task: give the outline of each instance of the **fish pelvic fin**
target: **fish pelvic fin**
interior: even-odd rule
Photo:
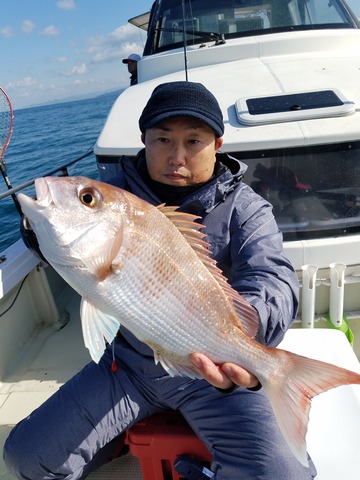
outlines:
[[[202,377],[194,372],[191,368],[184,365],[178,364],[176,362],[172,361],[167,358],[162,356],[156,358],[154,355],[155,363],[160,362],[161,365],[168,374],[173,377],[178,376],[184,377],[188,377],[192,379],[201,379]]]
[[[98,364],[105,350],[106,342],[111,343],[115,337],[120,326],[119,322],[113,317],[102,312],[95,307],[86,299],[82,298],[81,302],[80,311],[83,336],[85,345],[89,350],[92,359]]]
[[[312,359],[279,349],[273,349],[281,358],[282,370],[268,380],[260,380],[269,399],[281,431],[290,449],[294,455],[303,465],[308,466],[308,457],[306,449],[306,437],[312,398],[328,390],[338,386],[350,384],[360,384],[360,374],[324,362]]]
[[[201,379],[202,377],[194,371],[190,365],[188,366],[181,362],[170,358],[166,353],[159,348],[153,344],[147,344],[153,349],[154,353],[154,358],[155,364],[160,363],[166,372],[172,377],[179,376],[184,377],[188,377],[192,379]]]
[[[205,240],[206,234],[201,231],[205,226],[195,221],[202,218],[201,217],[179,211],[178,207],[166,206],[162,204],[157,207],[173,224],[179,231],[187,241],[192,248],[223,290],[229,302],[234,309],[237,317],[239,327],[250,337],[254,338],[259,330],[259,317],[257,311],[248,303],[246,299],[242,296],[230,285],[220,269],[217,266],[216,262],[211,256],[210,245]]]

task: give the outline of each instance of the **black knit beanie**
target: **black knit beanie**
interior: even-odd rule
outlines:
[[[224,133],[223,116],[219,105],[213,94],[202,85],[203,84],[184,81],[179,81],[161,84],[155,88],[142,113],[139,120],[139,125],[141,132],[153,127],[166,119],[179,116],[187,116],[195,118],[206,124],[213,129],[217,137],[221,137]]]

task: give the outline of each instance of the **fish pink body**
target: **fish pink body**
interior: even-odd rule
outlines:
[[[360,384],[360,375],[325,363],[299,356],[283,350],[266,347],[253,340],[258,327],[257,313],[242,297],[229,286],[211,258],[195,217],[179,212],[170,207],[155,207],[127,192],[112,186],[81,177],[56,178],[49,177],[36,180],[37,201],[20,194],[19,198],[22,208],[36,234],[43,255],[58,272],[82,297],[81,314],[85,343],[95,361],[99,362],[105,347],[104,338],[111,343],[121,324],[153,349],[155,361],[159,361],[170,375],[186,375],[195,377],[189,358],[189,353],[198,352],[206,354],[216,363],[234,362],[249,370],[260,380],[272,406],[281,430],[295,456],[306,466],[307,460],[305,440],[311,397],[336,386],[353,383]]]

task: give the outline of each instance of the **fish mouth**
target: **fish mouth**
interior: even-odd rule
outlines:
[[[35,180],[35,189],[38,206],[43,207],[47,207],[53,203],[54,203],[49,186],[49,178],[48,180],[44,178],[39,178]]]
[[[30,221],[38,219],[38,214],[42,212],[46,208],[54,203],[51,194],[48,184],[45,178],[39,178],[35,180],[35,189],[36,197],[32,198],[22,193],[19,193],[18,198],[24,215],[29,218]]]

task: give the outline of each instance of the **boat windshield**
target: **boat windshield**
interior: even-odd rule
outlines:
[[[187,45],[201,44],[206,41],[225,39],[283,31],[311,29],[338,28],[357,28],[356,22],[341,0],[195,0],[158,0],[153,6],[148,33],[148,38],[143,54],[148,55],[163,51],[181,47],[184,43],[184,36]]]
[[[245,182],[273,205],[274,214],[280,229],[284,235],[284,240],[292,240],[327,237],[333,235],[345,235],[360,231],[360,142],[350,142],[332,145],[273,150],[257,152],[232,152],[231,155],[243,161],[248,167],[245,177]]]

